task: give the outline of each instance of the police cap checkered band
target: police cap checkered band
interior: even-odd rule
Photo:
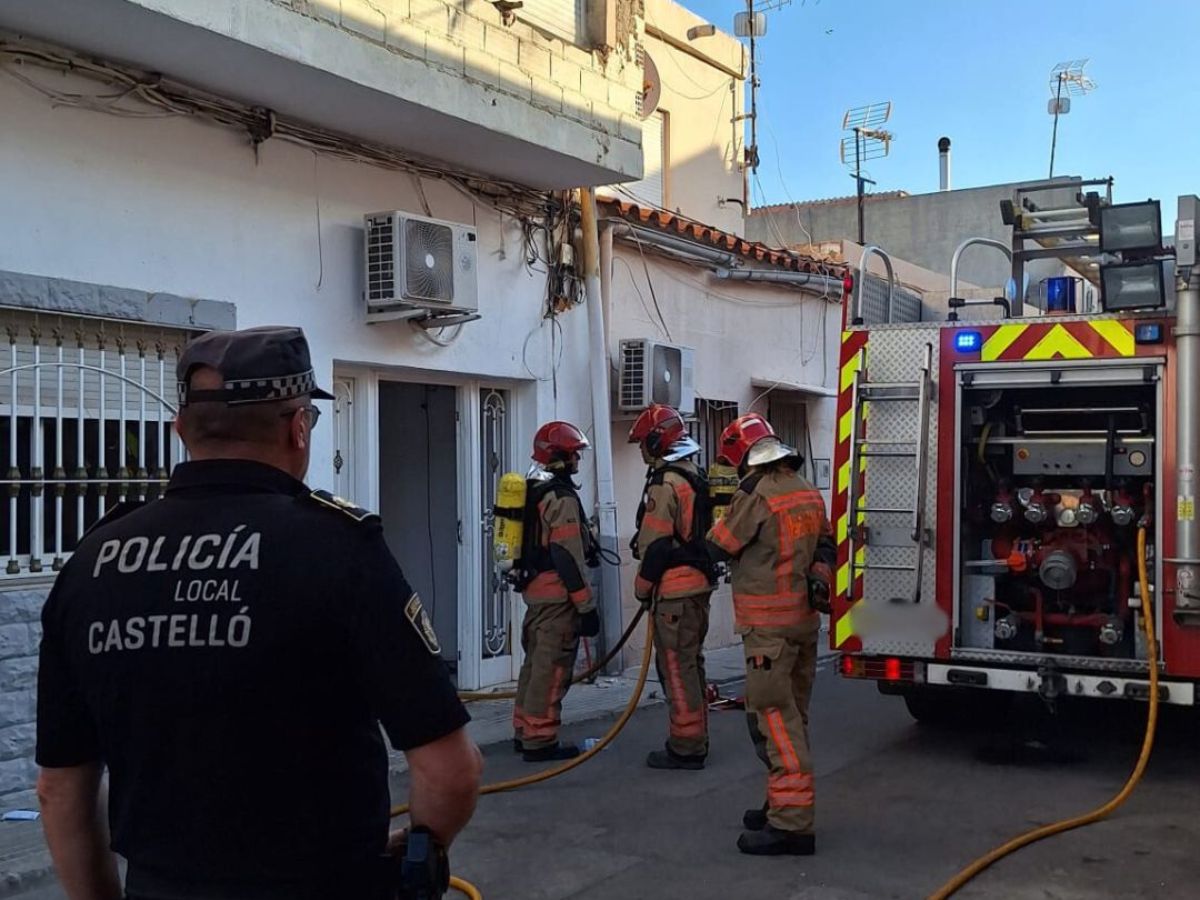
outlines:
[[[287,326],[264,326],[229,332],[210,332],[196,338],[184,348],[177,365],[180,405],[184,406],[191,402],[220,401],[230,404],[240,404],[278,401],[303,396],[331,400],[333,396],[317,386],[306,339],[301,329]],[[190,376],[199,367],[212,368],[220,374],[224,383],[220,389],[190,389]]]

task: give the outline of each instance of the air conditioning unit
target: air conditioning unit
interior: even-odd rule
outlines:
[[[695,403],[694,380],[694,350],[690,348],[640,338],[621,340],[619,345],[620,361],[616,409],[623,413],[639,412],[652,403],[662,403],[678,409],[685,415],[692,415]]]
[[[365,261],[365,293],[368,321],[416,317],[426,312],[463,314],[476,312],[478,308],[477,233],[473,227],[412,215],[398,211],[369,214],[364,217]]]

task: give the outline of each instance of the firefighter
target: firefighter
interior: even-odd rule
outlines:
[[[577,473],[581,452],[591,446],[581,431],[570,423],[555,421],[545,424],[535,433],[532,458],[536,462],[528,480],[520,570],[517,584],[527,606],[522,629],[522,645],[525,655],[518,682],[513,715],[514,747],[529,762],[571,759],[579,754],[578,746],[558,743],[562,701],[571,683],[580,636],[595,637],[600,631],[600,620],[583,569],[594,564],[595,541],[572,477]]]
[[[637,532],[631,547],[640,564],[635,580],[635,596],[655,617],[654,641],[659,678],[669,704],[669,737],[663,750],[652,751],[645,760],[650,768],[702,770],[709,749],[703,647],[709,624],[709,603],[713,586],[712,565],[704,539],[711,521],[707,483],[694,459],[701,447],[689,436],[681,414],[669,406],[654,404],[641,413],[629,432],[629,442],[640,444],[642,455],[649,468],[642,502],[638,509]]]
[[[735,625],[743,640],[747,664],[746,703],[750,733],[758,754],[769,769],[767,799],[762,808],[748,810],[742,820],[746,829],[738,840],[739,851],[754,855],[810,855],[815,852],[813,778],[807,730],[809,702],[814,679],[820,612],[828,612],[830,580],[836,552],[821,493],[797,474],[803,458],[777,438],[766,419],[750,413],[729,424],[720,437],[719,459],[738,469],[742,479],[724,517],[709,532],[709,550],[717,560],[732,560]]]

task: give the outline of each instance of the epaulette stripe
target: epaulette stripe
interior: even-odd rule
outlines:
[[[325,490],[314,490],[309,494],[309,498],[328,508],[336,510],[360,523],[373,519],[379,519],[378,515],[366,509],[359,507],[344,499],[336,496]]]

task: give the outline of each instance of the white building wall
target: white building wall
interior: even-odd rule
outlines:
[[[611,359],[616,360],[621,338],[648,337],[695,348],[696,397],[737,403],[739,414],[753,410],[768,414],[768,401],[805,403],[814,458],[832,459],[836,398],[754,386],[752,380],[835,389],[841,322],[840,290],[825,299],[786,288],[719,281],[703,270],[647,254],[648,277],[638,250],[618,243],[614,254],[610,343]],[[623,599],[626,621],[636,610],[632,584],[636,569],[628,550],[646,470],[637,447],[626,443],[631,418],[613,422],[614,465],[620,527],[619,544],[623,552]],[[726,646],[736,642],[729,586],[723,585],[713,598],[708,647]],[[624,657],[627,665],[635,663],[642,642],[640,633],[632,639]],[[653,298],[662,312],[661,322]]]
[[[460,683],[473,687],[485,669],[493,681],[507,681],[516,671],[464,661],[478,654],[483,543],[479,461],[468,440],[477,416],[476,384],[507,388],[513,397],[511,459],[524,472],[533,431],[541,421],[563,417],[593,432],[587,367],[586,312],[582,307],[558,315],[556,329],[545,319],[546,273],[527,270],[520,225],[439,182],[425,180],[419,193],[410,175],[328,158],[275,140],[264,143],[257,156],[239,133],[178,119],[131,120],[71,109],[52,109],[44,99],[0,77],[0,103],[6,122],[0,133],[0,190],[6,213],[0,226],[0,270],[234,303],[238,328],[266,324],[298,324],[308,335],[319,382],[328,387],[337,373],[358,376],[355,501],[378,509],[378,441],[375,378],[460,384],[466,407],[459,429],[459,490],[462,531],[458,585]],[[403,321],[367,325],[362,298],[362,214],[392,208],[425,215],[424,201],[433,216],[477,226],[480,320],[467,324],[450,347],[437,347]],[[32,699],[40,604],[48,579],[20,595],[5,594],[24,643],[5,644],[13,660],[0,659],[0,672],[19,671],[12,699],[0,687],[0,740],[12,728],[13,759],[0,757],[0,795],[32,786]],[[308,483],[315,488],[338,489],[333,465],[335,417],[328,408],[315,430]],[[585,462],[583,499],[591,507],[594,481],[590,464]],[[520,600],[509,594],[511,622],[520,622]]]
[[[7,125],[0,133],[0,190],[9,213],[0,225],[0,269],[235,302],[239,327],[271,323],[299,324],[307,331],[321,381],[330,382],[336,361],[388,368],[466,374],[524,385],[525,414],[531,419],[555,415],[589,419],[583,310],[563,314],[557,400],[547,377],[550,370],[550,325],[543,322],[545,278],[526,271],[518,223],[435,181],[421,186],[432,216],[473,224],[479,229],[480,321],[465,325],[457,342],[443,350],[402,322],[367,325],[362,300],[362,214],[387,209],[425,213],[414,182],[408,175],[326,158],[287,144],[268,141],[255,154],[239,134],[182,120],[137,121],[72,110],[54,110],[42,99],[0,78],[0,102]],[[331,437],[323,421],[315,438],[311,475],[314,486],[332,486]]]

